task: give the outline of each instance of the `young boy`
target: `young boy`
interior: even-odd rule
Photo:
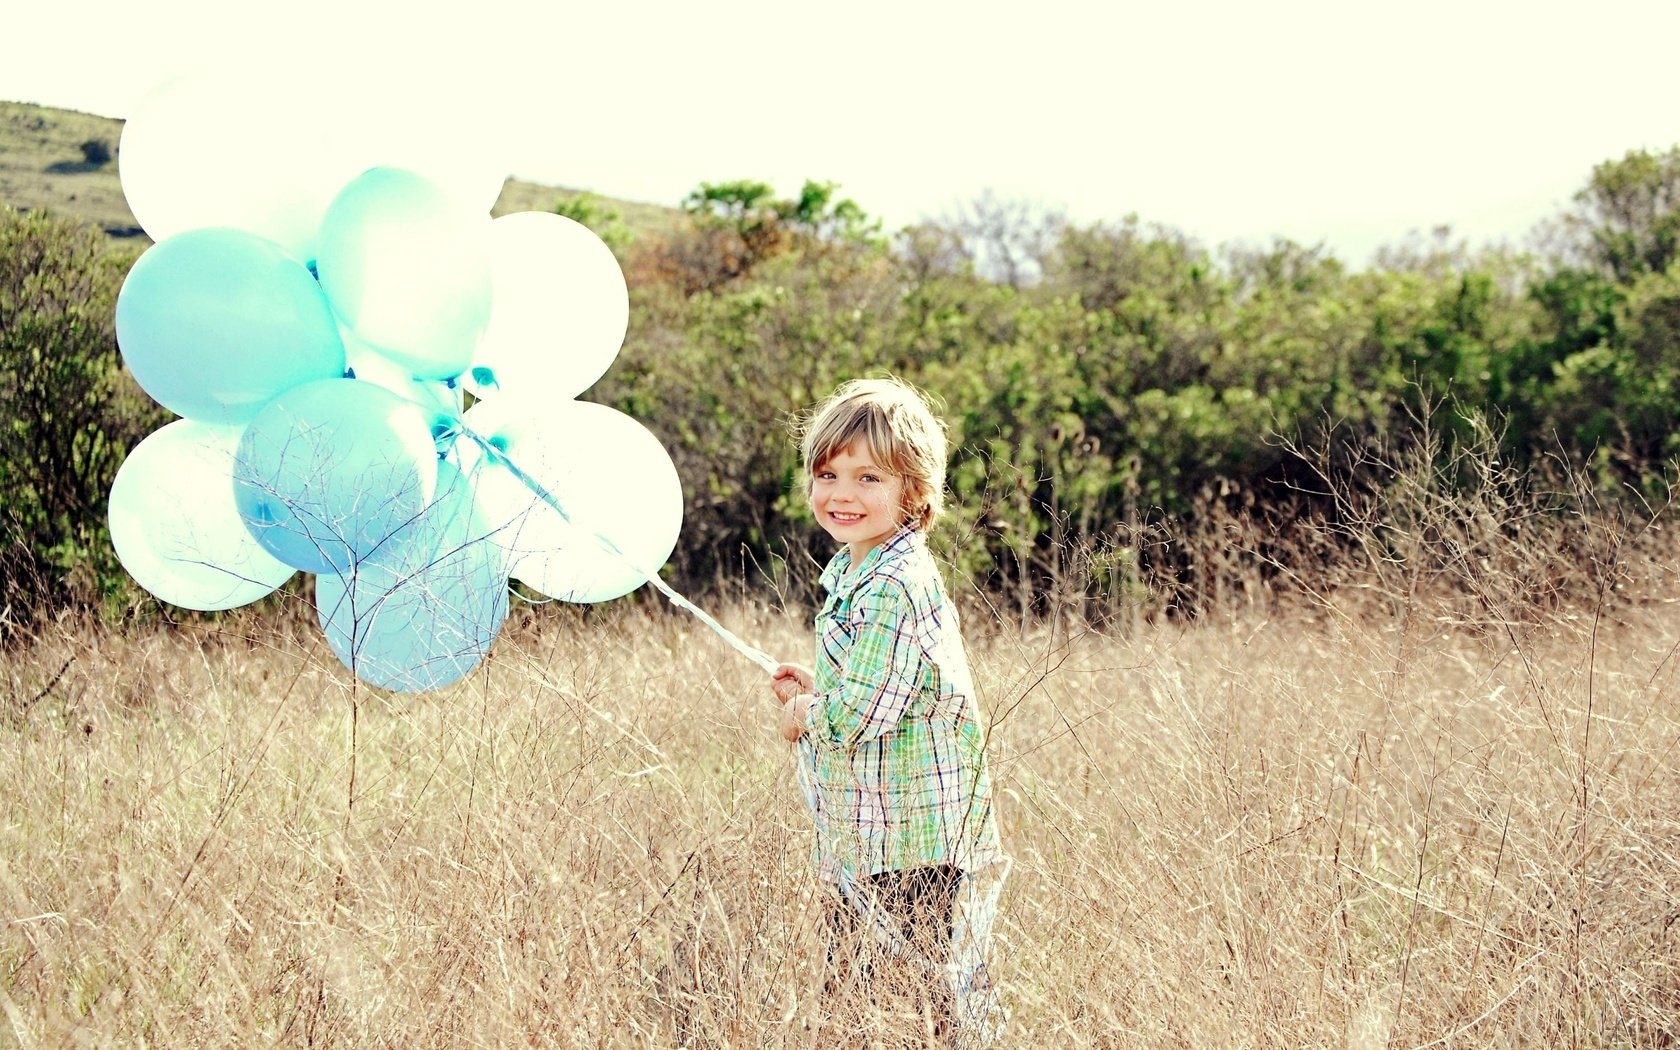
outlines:
[[[816,830],[815,856],[819,877],[833,885],[829,986],[836,985],[838,966],[885,943],[900,962],[910,960],[940,1038],[952,1038],[956,1003],[946,977],[952,949],[955,910],[964,877],[1002,858],[986,765],[985,737],[956,616],[924,537],[942,507],[947,446],[942,427],[918,392],[894,379],[848,382],[817,408],[804,429],[801,445],[811,507],[824,530],[842,545],[821,575],[828,597],[816,619],[817,659],[814,670],[784,663],[773,674],[771,686],[781,703],[780,733],[798,745],[801,773]]]

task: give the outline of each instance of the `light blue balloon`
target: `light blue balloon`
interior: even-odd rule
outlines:
[[[338,317],[364,341],[420,379],[450,379],[466,370],[490,316],[492,288],[488,214],[473,214],[439,186],[420,175],[401,169],[377,166],[346,185],[329,206],[320,226],[317,263],[321,284]]]
[[[445,686],[465,676],[484,659],[508,613],[507,575],[501,547],[485,532],[466,479],[450,463],[439,466],[439,496],[413,524],[409,545],[391,547],[356,563],[350,571],[316,577],[316,616],[334,653],[359,679],[385,689],[419,691]]]
[[[240,515],[258,543],[285,564],[316,573],[348,572],[355,563],[376,553],[415,542],[412,526],[434,499],[438,475],[433,413],[373,383],[346,378],[305,383],[274,398],[247,426],[239,442],[233,473],[235,499]]]
[[[140,386],[158,402],[179,415],[211,424],[241,424],[251,419],[276,395],[302,383],[343,374],[346,355],[330,305],[311,272],[270,240],[233,228],[205,228],[179,233],[151,246],[134,264],[121,287],[115,311],[116,332],[124,361]]]

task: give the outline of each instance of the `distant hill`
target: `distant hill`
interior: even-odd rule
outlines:
[[[109,235],[116,238],[145,237],[122,196],[114,156],[122,127],[121,120],[21,103],[0,102],[0,202],[22,211],[46,210],[62,216],[80,217],[101,227]],[[103,140],[114,157],[109,163],[97,166],[86,163],[80,144],[90,140]]]
[[[122,120],[26,103],[0,101],[0,203],[22,211],[44,210],[94,223],[114,240],[148,242],[127,204],[120,186],[116,154],[123,126]],[[668,232],[686,220],[678,208],[600,197],[602,206],[617,210],[632,237]],[[491,214],[498,215],[516,211],[550,211],[559,202],[583,191],[508,179]],[[81,144],[100,140],[107,145],[112,159],[102,164],[89,163]]]

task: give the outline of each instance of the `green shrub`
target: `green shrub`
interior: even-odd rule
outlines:
[[[611,249],[616,253],[628,246],[632,239],[631,231],[624,221],[620,210],[611,206],[594,194],[580,193],[560,198],[553,207],[554,213],[579,223],[592,231]]]
[[[6,582],[4,602],[15,625],[49,605],[88,604],[119,594],[127,585],[106,534],[105,509],[110,483],[127,450],[168,415],[139,391],[121,365],[114,333],[114,300],[131,257],[111,252],[97,229],[39,214],[0,210],[0,402],[8,406],[0,437],[0,560]]]
[[[87,164],[93,167],[101,167],[109,163],[113,156],[110,143],[102,138],[94,138],[82,142],[79,147]]]

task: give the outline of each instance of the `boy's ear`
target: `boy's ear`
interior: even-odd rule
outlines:
[[[900,526],[918,524],[926,514],[928,507],[928,503],[926,499],[907,494],[901,507]]]

